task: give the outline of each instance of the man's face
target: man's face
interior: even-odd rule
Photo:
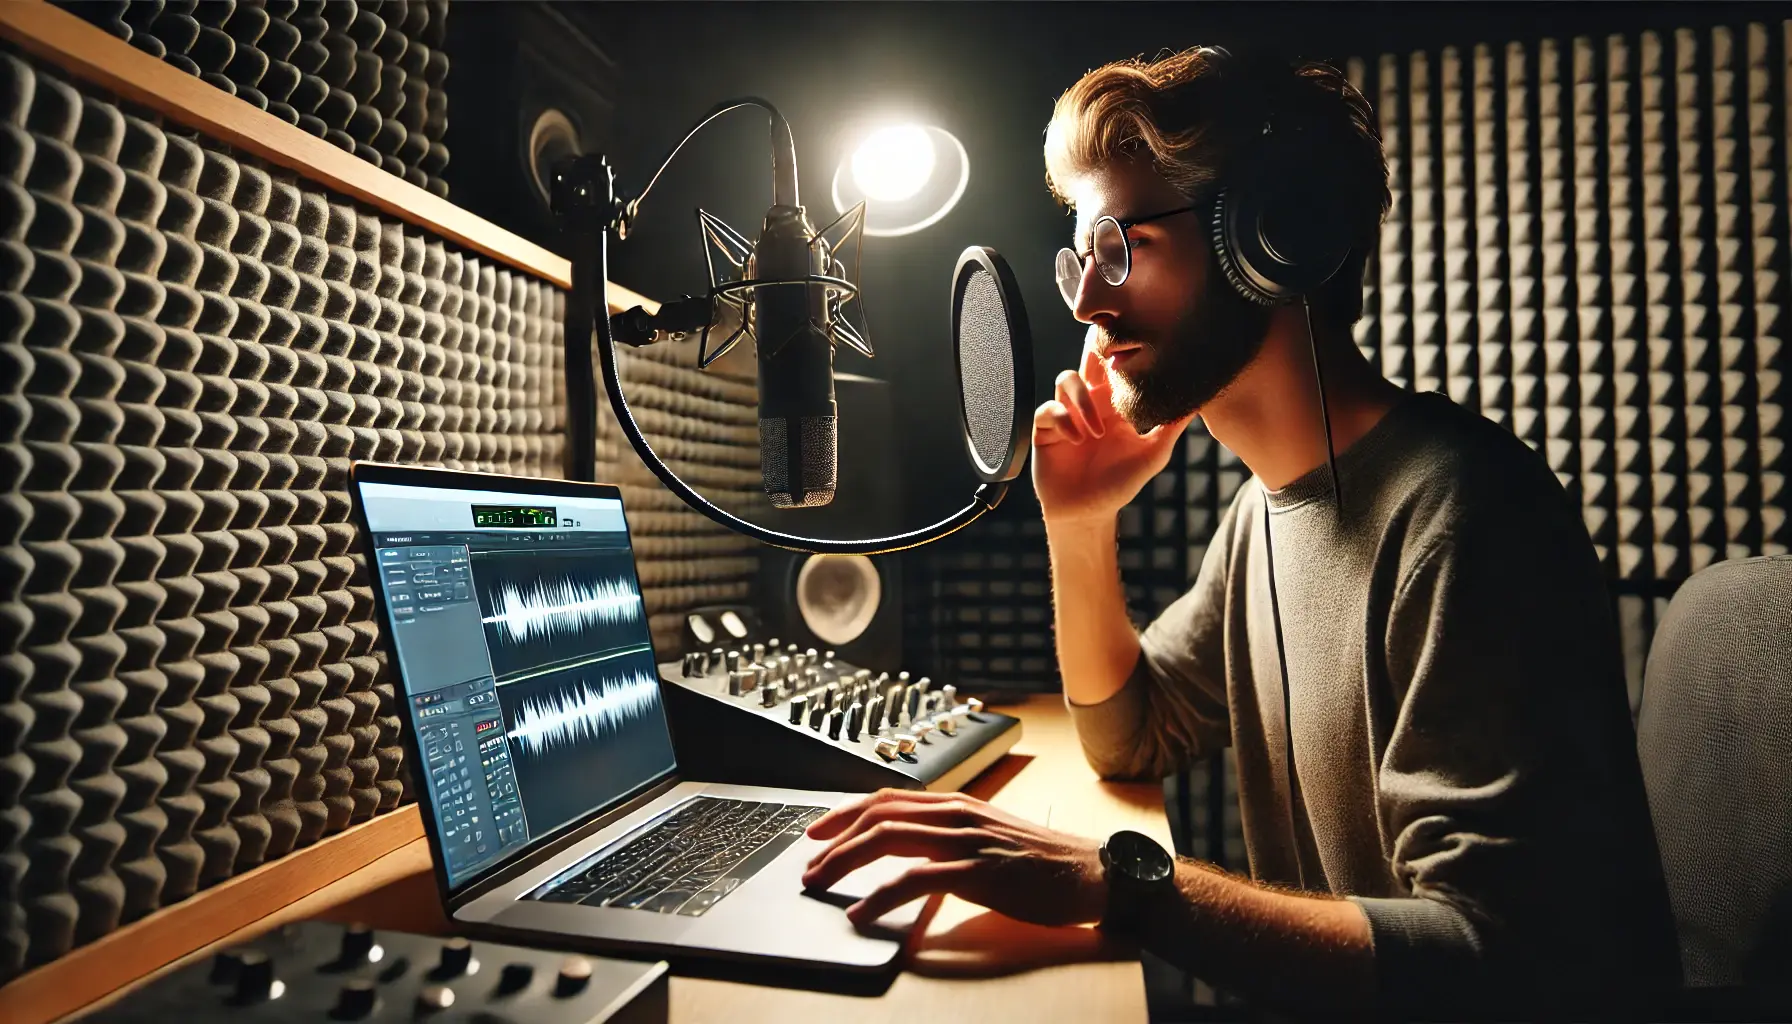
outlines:
[[[1269,326],[1270,311],[1247,302],[1225,282],[1208,242],[1207,207],[1128,228],[1132,253],[1130,274],[1120,287],[1109,286],[1087,258],[1073,315],[1090,326],[1085,345],[1097,349],[1107,364],[1117,411],[1140,433],[1198,410],[1229,387],[1260,350]],[[1097,219],[1108,214],[1123,222],[1188,205],[1190,201],[1144,162],[1115,163],[1069,182],[1066,191],[1078,212],[1072,248],[1081,255],[1089,252],[1089,233]]]

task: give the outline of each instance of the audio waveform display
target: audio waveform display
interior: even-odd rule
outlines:
[[[562,689],[519,702],[509,737],[524,752],[537,757],[564,746],[596,741],[619,734],[630,725],[655,713],[659,705],[659,686],[654,674],[636,669],[616,678],[599,681],[595,687],[583,679],[572,689]]]
[[[636,579],[634,561],[628,547],[587,546],[576,548],[558,546],[545,550],[502,550],[475,552],[472,557],[475,588],[491,666],[500,687],[546,672],[576,668],[627,649],[642,649],[651,643],[645,604]]]
[[[530,834],[536,837],[608,804],[675,766],[671,739],[659,689],[658,675],[650,649],[571,668],[538,673],[498,688],[512,762]]]
[[[488,600],[495,613],[484,617],[483,621],[499,639],[513,646],[541,639],[554,640],[578,637],[595,625],[612,626],[623,623],[639,621],[642,615],[642,598],[627,582],[602,580],[590,586],[566,576],[538,580],[525,587],[507,582],[496,588]]]

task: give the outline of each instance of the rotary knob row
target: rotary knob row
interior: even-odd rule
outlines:
[[[282,998],[287,984],[276,976],[274,961],[265,951],[251,947],[225,950],[214,958],[209,980],[214,985],[230,985],[229,1004],[244,1007]],[[444,941],[437,965],[429,972],[429,979],[439,984],[426,985],[417,995],[413,1010],[421,1018],[450,1008],[456,999],[454,989],[439,983],[476,975],[479,969],[470,941],[461,936]],[[354,978],[342,984],[330,1015],[336,1019],[355,1020],[369,1018],[379,1007],[379,995],[376,979]],[[384,955],[370,928],[357,924],[345,929],[337,960],[329,969],[344,970],[380,961]],[[562,961],[553,988],[554,997],[565,998],[581,993],[592,978],[593,966],[585,957],[569,956]],[[534,977],[534,966],[526,962],[511,962],[502,969],[494,995],[511,996],[529,987]],[[379,980],[391,980],[403,972],[404,958],[398,958]]]

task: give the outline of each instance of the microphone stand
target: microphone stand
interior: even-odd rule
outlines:
[[[795,199],[795,161],[789,126],[775,108],[763,100],[749,98],[721,105],[699,122],[669,154],[640,196],[625,203],[617,200],[614,170],[601,154],[579,156],[555,171],[553,204],[572,249],[572,279],[564,335],[569,450],[564,464],[568,480],[595,481],[596,400],[589,331],[594,328],[599,367],[617,422],[639,457],[674,495],[716,523],[777,548],[821,554],[885,554],[927,544],[962,528],[999,504],[1007,489],[1007,482],[981,484],[967,506],[931,526],[902,534],[858,540],[813,538],[766,529],[720,509],[690,487],[655,453],[635,419],[622,390],[609,311],[607,247],[610,229],[625,240],[641,200],[684,144],[712,119],[741,106],[760,106],[771,113],[774,145],[774,197]]]

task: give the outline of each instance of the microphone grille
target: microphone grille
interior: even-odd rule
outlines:
[[[835,416],[759,418],[760,452],[765,488],[774,508],[818,507],[828,505],[833,500],[837,476],[837,425]],[[797,425],[799,443],[793,451],[789,430],[794,421]],[[793,487],[793,479],[800,486],[801,498],[797,496],[798,487]]]

